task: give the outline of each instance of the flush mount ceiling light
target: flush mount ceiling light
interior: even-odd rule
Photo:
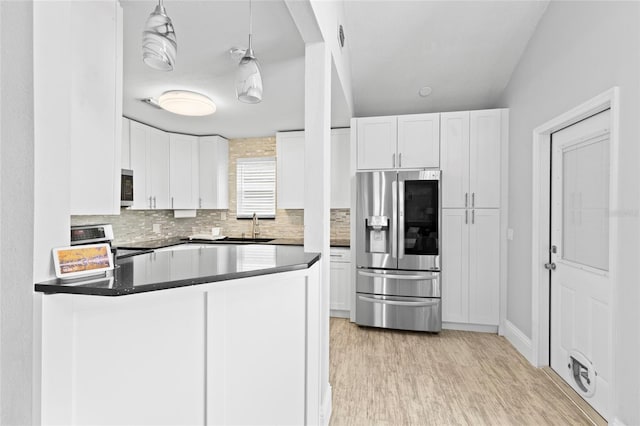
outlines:
[[[252,104],[261,102],[262,98],[263,90],[260,68],[252,48],[252,7],[251,0],[249,2],[249,40],[248,47],[240,61],[236,76],[236,94],[239,101]]]
[[[216,106],[210,98],[202,94],[196,92],[181,90],[174,90],[163,93],[158,99],[158,105],[165,110],[179,115],[196,116],[212,115],[216,110]]]
[[[162,71],[169,71],[173,70],[175,64],[177,52],[177,43],[174,28],[171,20],[167,14],[163,4],[163,0],[159,0],[158,4],[147,19],[143,33],[143,60],[145,64],[154,69]]]

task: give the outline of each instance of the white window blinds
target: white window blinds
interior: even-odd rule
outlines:
[[[264,157],[262,158],[239,158],[237,161],[237,218],[253,218],[254,211],[259,218],[275,218],[276,190],[276,162],[274,157]]]

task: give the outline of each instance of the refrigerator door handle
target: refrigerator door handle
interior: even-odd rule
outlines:
[[[410,280],[431,281],[439,279],[437,275],[416,275],[388,274],[384,274],[372,272],[362,271],[358,271],[358,274],[364,276],[376,278],[396,279],[403,280]]]
[[[405,188],[405,184],[404,180],[399,180],[398,184],[399,190],[399,200],[398,205],[399,217],[397,222],[398,226],[398,258],[401,259],[404,257],[405,251],[405,246],[404,242],[405,235],[404,210]]]
[[[372,297],[368,297],[360,295],[358,295],[358,298],[363,301],[382,304],[391,305],[413,307],[420,307],[433,306],[439,304],[441,299],[437,299],[425,301],[412,302],[408,301],[402,301],[386,299],[380,299]]]
[[[392,244],[391,253],[393,259],[397,258],[398,246],[397,248],[398,243],[397,226],[398,221],[397,214],[398,202],[397,185],[397,181],[394,181],[392,185],[392,213],[391,236]]]

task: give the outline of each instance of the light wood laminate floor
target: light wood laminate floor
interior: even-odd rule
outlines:
[[[333,388],[331,425],[589,425],[593,424],[576,405],[571,402],[543,371],[533,367],[502,337],[492,334],[445,330],[439,334],[396,331],[359,327],[346,319],[330,318],[330,382]]]

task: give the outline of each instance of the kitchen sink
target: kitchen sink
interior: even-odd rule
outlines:
[[[224,242],[243,243],[266,243],[274,240],[271,238],[244,238],[232,237],[228,237],[220,241]]]

